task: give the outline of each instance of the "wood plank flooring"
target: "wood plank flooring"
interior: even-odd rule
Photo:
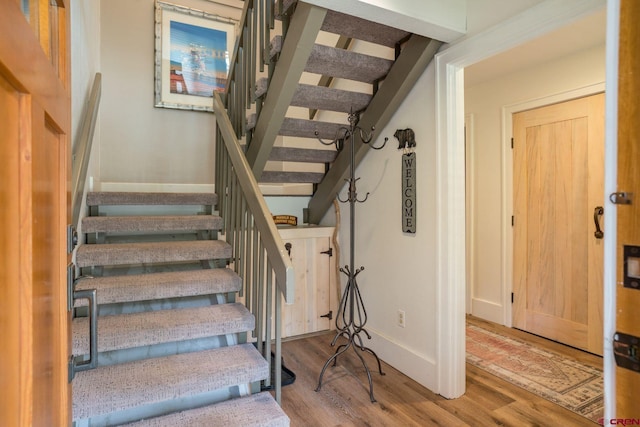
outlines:
[[[384,377],[378,374],[374,359],[368,354],[363,355],[372,371],[376,403],[370,403],[367,378],[359,359],[351,349],[339,358],[337,366],[328,368],[325,374],[321,391],[315,392],[319,374],[325,362],[336,349],[329,346],[334,335],[333,332],[283,343],[283,355],[286,366],[297,374],[296,382],[283,388],[282,397],[283,408],[290,418],[292,426],[328,427],[337,426],[515,426],[582,426],[597,425],[580,416],[472,366],[467,364],[467,390],[464,396],[450,401],[430,391],[383,362]],[[499,326],[470,317],[470,322],[516,338],[523,339],[547,349],[571,356],[587,364],[600,367],[602,363],[599,357],[516,330]]]

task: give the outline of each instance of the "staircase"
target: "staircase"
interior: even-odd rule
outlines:
[[[225,104],[238,139],[245,137],[247,162],[261,184],[306,184],[312,197],[309,206],[309,223],[317,223],[326,212],[347,178],[349,162],[348,150],[340,150],[341,143],[329,149],[319,142],[318,137],[329,141],[342,138],[347,123],[347,113],[358,113],[360,127],[367,131],[372,128],[383,129],[437,52],[441,42],[377,23],[294,0],[266,1],[246,1],[243,16],[244,27],[237,45],[242,51],[234,55]],[[356,141],[356,162],[361,161],[369,146]],[[265,19],[265,27],[275,30],[258,31],[253,23],[256,17]],[[256,63],[265,73],[246,72],[247,65]],[[286,137],[284,146],[274,146],[277,137]],[[281,171],[267,166],[267,162],[279,162]],[[257,38],[263,45],[251,52]],[[334,45],[327,45],[327,40],[337,39]],[[281,29],[269,23],[279,21]]]
[[[88,242],[79,246],[76,253],[76,263],[83,275],[76,280],[74,293],[95,289],[97,297],[97,350],[94,354],[98,368],[78,371],[72,381],[74,423],[75,427],[123,425],[144,426],[289,426],[289,421],[269,392],[261,391],[261,382],[270,378],[270,364],[248,339],[255,327],[255,318],[244,305],[236,302],[236,294],[242,291],[241,278],[226,265],[232,257],[232,247],[216,235],[223,225],[223,219],[213,213],[218,201],[216,194],[136,193],[88,193],[87,202],[91,215],[82,220],[82,230]],[[72,352],[78,363],[87,362],[91,352],[89,304],[86,299],[75,299],[72,326]]]

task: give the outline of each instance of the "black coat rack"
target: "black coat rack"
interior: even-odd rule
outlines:
[[[371,402],[375,402],[371,373],[366,362],[361,353],[366,352],[374,356],[377,362],[380,375],[384,375],[380,360],[374,351],[365,346],[361,334],[364,333],[368,339],[372,338],[365,328],[367,321],[367,314],[356,278],[364,269],[365,267],[355,268],[355,209],[356,203],[364,203],[370,194],[368,192],[361,201],[358,197],[356,186],[355,167],[355,138],[359,137],[364,144],[369,144],[372,140],[374,128],[367,132],[357,126],[359,114],[351,112],[348,117],[349,127],[343,127],[338,130],[336,137],[333,141],[325,142],[318,138],[324,145],[335,145],[338,150],[342,150],[347,142],[350,150],[350,174],[347,198],[343,200],[338,196],[338,200],[343,203],[349,203],[350,213],[350,263],[339,270],[347,276],[347,283],[342,295],[335,321],[337,332],[331,343],[332,348],[341,336],[346,339],[346,343],[340,344],[333,355],[326,361],[320,374],[316,391],[320,391],[325,372],[331,362],[336,366],[338,357],[352,347],[365,368],[368,377],[370,398]],[[369,147],[376,150],[382,149],[389,138],[385,138],[383,144],[377,148],[370,144]]]

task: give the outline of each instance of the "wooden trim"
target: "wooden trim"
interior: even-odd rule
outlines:
[[[437,188],[438,269],[436,275],[438,318],[437,323],[439,328],[437,337],[439,385],[437,392],[448,398],[454,398],[463,394],[465,389],[465,362],[464,347],[465,254],[464,154],[462,144],[464,133],[464,87],[463,68],[500,53],[573,22],[583,16],[601,10],[607,5],[599,0],[568,0],[561,2],[544,2],[508,20],[473,37],[467,38],[436,55],[436,147],[438,168],[436,172]]]
[[[640,85],[638,78],[640,71],[640,58],[637,53],[640,46],[640,29],[637,24],[637,20],[640,15],[640,3],[636,0],[620,0],[618,83],[618,152],[617,156],[618,176],[618,191],[626,191],[638,194],[640,187],[640,178],[637,164],[640,159],[640,147],[638,143],[640,107],[638,100]],[[623,283],[624,279],[623,266],[624,262],[623,249],[624,245],[640,245],[640,209],[636,200],[632,204],[617,207],[617,283]],[[637,392],[640,387],[640,374],[617,366],[616,371],[616,415],[620,418],[637,417]],[[640,327],[638,323],[638,307],[640,303],[640,291],[618,285],[617,291],[616,318],[616,331],[635,336],[640,336]]]

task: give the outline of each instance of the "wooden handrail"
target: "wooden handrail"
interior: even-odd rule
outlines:
[[[253,174],[239,143],[229,116],[218,93],[214,92],[213,107],[216,119],[216,152],[215,181],[216,193],[220,196],[218,208],[224,221],[223,231],[226,239],[232,246],[233,252],[231,261],[234,269],[243,280],[243,288],[241,294],[247,307],[255,317],[256,321],[252,336],[257,348],[270,364],[272,360],[271,350],[272,336],[275,344],[273,376],[266,382],[273,385],[277,402],[281,403],[281,304],[283,297],[286,303],[294,302],[294,269],[279,233]],[[272,330],[272,321],[275,326],[275,335]],[[275,290],[272,288],[275,277]]]
[[[216,118],[217,126],[222,135],[222,141],[226,148],[233,171],[236,176],[243,196],[247,204],[247,208],[254,216],[256,227],[262,238],[263,245],[274,270],[277,286],[281,291],[287,303],[294,303],[293,292],[294,277],[292,264],[271,214],[245,156],[235,135],[229,118],[219,95],[214,93],[213,107]],[[233,197],[232,193],[226,195]]]
[[[85,185],[90,157],[101,96],[101,73],[96,73],[87,106],[81,124],[81,126],[72,156],[72,225],[77,228],[80,218],[80,214]]]

